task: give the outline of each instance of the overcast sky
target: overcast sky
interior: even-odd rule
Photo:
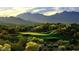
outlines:
[[[50,16],[56,14],[56,13],[60,13],[64,11],[72,12],[71,11],[79,12],[79,8],[77,7],[15,7],[17,8],[13,7],[0,7],[0,14],[1,18],[3,15],[4,17],[7,16],[16,16],[22,13],[28,13],[26,12],[34,13],[38,13],[46,16]]]

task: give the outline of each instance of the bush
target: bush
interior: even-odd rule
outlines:
[[[11,51],[11,45],[6,43],[2,46],[4,47],[0,50],[5,51]]]
[[[38,51],[40,46],[40,45],[34,42],[30,42],[26,43],[26,45],[25,50],[32,51]]]
[[[19,43],[15,43],[13,44],[12,45],[12,51],[23,51],[25,49],[23,45]]]
[[[28,41],[31,41],[39,43],[43,43],[45,41],[43,39],[34,37],[30,37],[29,39],[28,37]]]
[[[0,47],[0,52],[2,50],[3,46],[1,44]]]
[[[58,49],[61,50],[65,50],[66,48],[66,46],[65,45],[62,45],[58,46]]]

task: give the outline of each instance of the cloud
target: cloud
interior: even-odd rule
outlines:
[[[30,11],[32,13],[37,13],[41,14],[45,16],[49,16],[54,15],[58,13],[61,13],[65,11],[69,12],[76,11],[74,12],[79,12],[79,7],[39,7],[41,8],[36,8]]]
[[[42,15],[47,16],[55,15],[55,14],[63,12],[63,11],[58,8],[59,7],[55,7],[43,13],[42,14]]]
[[[61,13],[63,11],[49,11],[42,14],[45,16],[50,16],[54,15],[58,13]]]
[[[35,9],[30,12],[32,13],[42,13],[40,12],[45,11],[45,9]]]
[[[49,16],[54,15],[58,13],[59,13],[63,12],[57,7],[39,7],[41,8],[36,8],[30,11],[32,13],[37,13],[41,14],[45,16]]]
[[[28,12],[32,9],[34,8],[27,7],[29,8],[22,7],[18,7],[14,8],[16,7],[11,8],[7,8],[3,7],[5,8],[0,8],[0,16],[3,17],[3,16],[6,17],[12,16],[16,16],[22,13],[27,12]]]
[[[0,11],[3,11],[8,10],[13,8],[11,7],[0,7]]]
[[[38,7],[33,9],[29,12],[33,13],[37,13],[41,14],[46,12],[49,11],[50,11],[54,8],[50,7]]]

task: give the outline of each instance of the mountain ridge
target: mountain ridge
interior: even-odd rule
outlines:
[[[79,23],[79,12],[71,11],[72,12],[63,11],[65,12],[54,14],[56,15],[48,16],[43,16],[45,15],[34,13],[36,14],[32,14],[28,12],[29,13],[24,13],[17,16],[17,17],[21,18],[25,20],[28,20],[38,22],[53,22],[66,23]]]

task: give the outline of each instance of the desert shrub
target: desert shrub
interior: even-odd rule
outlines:
[[[32,51],[38,51],[40,46],[38,43],[33,42],[30,42],[26,43],[26,45],[25,50]]]
[[[5,51],[11,51],[11,45],[6,43],[2,46],[4,47],[0,50]]]

